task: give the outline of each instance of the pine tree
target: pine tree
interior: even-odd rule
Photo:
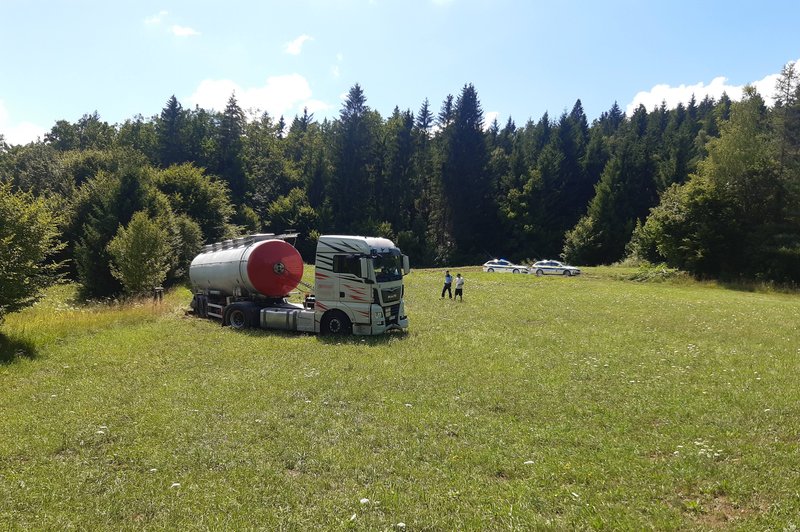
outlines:
[[[334,135],[334,145],[333,152],[334,172],[328,184],[327,191],[332,210],[336,217],[335,230],[344,232],[363,231],[367,222],[374,213],[374,202],[371,194],[374,177],[371,171],[377,164],[374,158],[376,135],[376,117],[366,104],[366,98],[360,85],[356,84],[350,90],[341,111]]]
[[[453,120],[443,134],[443,151],[442,182],[445,201],[450,215],[449,226],[460,256],[462,260],[473,260],[482,256],[487,243],[491,241],[496,221],[496,208],[494,198],[495,183],[491,182],[487,172],[488,155],[483,129],[483,114],[474,85],[469,84],[464,86],[453,108]]]
[[[447,128],[451,123],[454,117],[453,95],[448,94],[445,99],[437,116],[437,125],[442,129]]]
[[[242,158],[243,138],[246,121],[244,113],[239,106],[234,94],[232,94],[221,117],[217,134],[217,158],[216,173],[222,177],[227,183],[234,203],[240,204],[244,201],[247,190]]]
[[[162,110],[155,127],[157,139],[159,164],[165,168],[173,164],[179,164],[188,160],[184,138],[186,114],[176,97],[172,95],[168,100],[166,105]]]

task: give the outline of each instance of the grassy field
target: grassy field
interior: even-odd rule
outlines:
[[[170,293],[163,304],[81,306],[72,302],[70,287],[57,288],[37,306],[7,318],[0,335],[0,529],[307,529],[436,530],[553,528],[658,529],[795,529],[800,523],[800,297],[795,294],[738,291],[683,280],[645,283],[626,281],[627,269],[589,269],[581,279],[481,273],[477,268],[450,269],[466,276],[464,303],[438,299],[443,271],[415,270],[407,279],[406,301],[411,323],[410,332],[373,338],[332,338],[264,331],[236,332],[183,314],[190,298],[186,289]]]

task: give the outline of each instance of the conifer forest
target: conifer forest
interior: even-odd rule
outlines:
[[[58,120],[42,140],[25,145],[10,145],[0,139],[0,195],[5,206],[12,197],[24,207],[2,207],[0,237],[14,237],[14,218],[31,217],[25,227],[42,226],[32,237],[43,248],[29,260],[58,268],[39,268],[33,277],[58,274],[78,281],[88,297],[112,297],[124,291],[118,270],[124,261],[114,253],[134,233],[147,234],[153,244],[151,269],[169,283],[180,282],[202,244],[253,232],[299,232],[298,248],[308,261],[313,257],[314,238],[320,234],[359,234],[389,237],[410,256],[414,267],[477,264],[498,256],[518,261],[559,257],[578,265],[597,265],[629,260],[669,265],[702,278],[759,280],[790,284],[800,282],[800,90],[794,64],[784,66],[773,95],[761,95],[749,86],[737,102],[726,96],[693,100],[672,109],[638,107],[628,116],[616,102],[590,122],[579,99],[558,116],[546,114],[537,119],[486,123],[477,89],[469,83],[437,105],[425,99],[414,109],[397,108],[387,117],[370,107],[367,92],[357,84],[350,89],[336,118],[320,120],[307,111],[295,117],[278,117],[240,107],[234,93],[222,112],[186,107],[173,95],[153,117],[137,116],[109,125],[96,111],[73,122]]]

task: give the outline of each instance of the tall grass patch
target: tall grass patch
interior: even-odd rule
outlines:
[[[798,298],[790,294],[733,291],[686,281],[634,282],[605,269],[590,269],[580,279],[481,273],[477,268],[449,269],[466,277],[463,302],[439,299],[444,271],[419,269],[407,277],[406,302],[412,326],[407,334],[344,338],[255,330],[241,333],[183,314],[190,296],[184,289],[171,293],[163,304],[81,306],[70,302],[66,288],[2,325],[5,336],[28,344],[35,353],[0,365],[2,415],[0,428],[0,520],[25,528],[196,528],[393,529],[401,522],[409,529],[591,528],[781,528],[798,524],[800,472],[795,468],[800,429]]]

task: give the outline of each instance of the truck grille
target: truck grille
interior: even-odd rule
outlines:
[[[399,317],[399,313],[400,305],[393,305],[385,308],[384,313],[387,325],[390,324],[398,324]]]

